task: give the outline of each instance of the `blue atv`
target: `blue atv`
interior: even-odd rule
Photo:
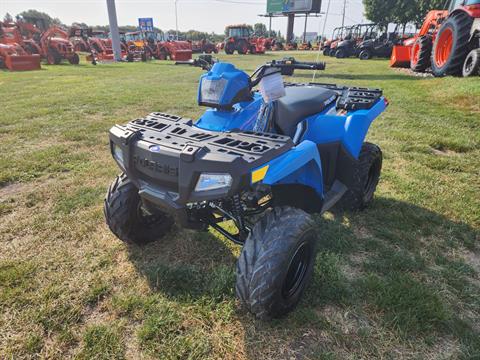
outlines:
[[[130,122],[125,126],[116,125],[110,129],[110,150],[122,173],[110,186],[104,204],[106,221],[112,232],[125,243],[143,244],[160,239],[175,226],[204,231],[211,227],[243,248],[237,264],[236,293],[240,301],[258,318],[265,319],[282,316],[292,310],[298,303],[313,273],[317,233],[312,217],[333,208],[357,210],[364,208],[371,202],[378,183],[382,166],[382,153],[378,146],[364,141],[371,123],[386,109],[388,103],[380,90],[315,83],[301,84],[282,82],[282,74],[291,75],[295,69],[323,69],[323,64],[288,61],[273,61],[261,66],[251,77],[230,63],[217,62],[211,68],[202,62],[194,64],[209,69],[201,78],[198,91],[198,105],[209,107],[197,121],[179,116],[157,112]],[[227,221],[234,225],[223,226]]]

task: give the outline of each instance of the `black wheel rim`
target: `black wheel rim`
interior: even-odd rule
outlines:
[[[289,299],[297,295],[302,290],[310,264],[312,259],[311,254],[311,245],[306,241],[297,247],[296,251],[292,257],[290,262],[282,289],[282,294],[285,299]]]

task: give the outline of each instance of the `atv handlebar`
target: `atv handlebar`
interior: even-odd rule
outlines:
[[[288,76],[293,76],[295,69],[300,70],[326,70],[326,62],[301,62],[292,57],[288,58],[285,58],[281,60],[273,60],[263,65],[256,70],[250,77],[251,81],[251,86],[252,88],[259,84],[262,78],[267,75],[273,72],[279,72],[283,75]],[[274,69],[278,69],[280,71],[275,71]],[[266,70],[270,69],[270,71]]]

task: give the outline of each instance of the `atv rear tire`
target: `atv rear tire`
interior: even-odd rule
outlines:
[[[325,48],[323,51],[323,55],[326,56],[328,56],[330,51],[330,49],[329,48]]]
[[[349,188],[340,201],[336,204],[335,209],[340,210],[362,210],[368,206],[372,201],[377,186],[379,182],[382,166],[382,153],[380,149],[377,145],[366,142],[363,145],[359,157],[359,159],[353,169],[353,185]]]
[[[368,60],[372,58],[372,55],[370,51],[368,50],[362,50],[359,55],[359,59],[362,60]]]
[[[440,77],[448,75],[461,75],[463,67],[468,51],[468,46],[473,18],[469,16],[466,12],[458,12],[450,17],[443,23],[438,32],[433,47],[431,63],[432,71],[436,77]]]
[[[411,65],[411,70],[418,72],[425,72],[429,68],[431,64],[432,46],[432,41],[431,37],[427,35],[428,36],[422,36],[417,39],[414,44],[412,49],[411,60],[412,58]]]
[[[107,224],[112,232],[121,240],[127,243],[132,243],[140,245],[152,242],[161,238],[170,230],[174,223],[173,219],[165,213],[159,211],[154,214],[150,214],[144,209],[137,189],[133,183],[129,180],[125,174],[120,174],[109,188],[104,203],[104,213]]]
[[[465,77],[480,75],[480,47],[479,49],[475,49],[470,52],[467,56],[464,62],[462,74]]]
[[[259,319],[267,319],[279,317],[293,310],[298,303],[311,277],[314,265],[316,246],[316,235],[311,217],[302,210],[290,207],[276,207],[267,211],[261,219],[256,223],[243,248],[237,264],[236,293],[243,305]]]

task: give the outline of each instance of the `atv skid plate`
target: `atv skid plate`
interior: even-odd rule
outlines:
[[[172,214],[181,224],[186,225],[186,205],[230,197],[250,186],[252,171],[292,148],[294,144],[290,137],[275,134],[247,132],[213,132],[194,127],[192,120],[162,113],[152,113],[146,117],[134,120],[124,126],[116,125],[110,129],[110,142],[112,154],[129,178],[138,187],[141,198]],[[201,173],[218,174],[231,174],[232,183],[231,188],[197,192],[195,188]]]

